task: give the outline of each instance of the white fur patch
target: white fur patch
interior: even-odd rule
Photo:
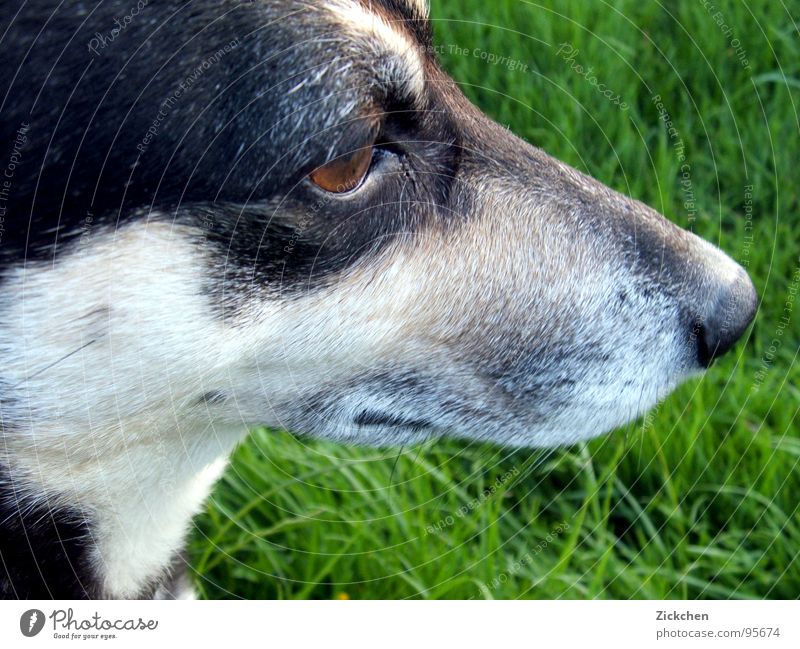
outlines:
[[[197,512],[236,441],[245,435],[245,426],[216,426],[205,410],[192,406],[208,380],[214,385],[223,374],[222,326],[214,321],[202,294],[202,258],[180,230],[165,225],[141,223],[113,234],[97,235],[90,244],[51,266],[30,265],[13,273],[4,284],[0,346],[4,360],[0,375],[10,390],[3,417],[15,427],[4,432],[3,460],[17,477],[24,477],[55,502],[84,508],[92,519],[96,553],[94,560],[109,596],[134,597],[148,580],[157,577],[182,543],[190,517]]]

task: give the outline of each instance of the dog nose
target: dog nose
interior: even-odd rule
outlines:
[[[758,300],[757,294],[752,282],[744,270],[740,268],[734,280],[718,289],[714,298],[710,301],[709,308],[705,316],[699,316],[696,322],[699,326],[698,339],[698,361],[705,368],[709,367],[714,360],[729,351],[740,338],[755,316]]]

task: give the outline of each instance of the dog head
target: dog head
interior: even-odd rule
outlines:
[[[84,395],[74,420],[88,407],[112,420],[121,408],[130,417],[158,403],[190,420],[271,425],[359,443],[401,443],[444,434],[516,445],[554,445],[592,437],[633,419],[733,345],[753,318],[757,296],[744,271],[722,252],[633,199],[626,198],[514,136],[471,105],[436,63],[424,3],[414,0],[290,2],[263,0],[251,3],[152,3],[123,19],[112,40],[113,18],[126,14],[122,3],[104,3],[76,32],[52,41],[66,52],[46,78],[56,56],[35,49],[26,82],[46,88],[47,104],[33,111],[28,155],[40,172],[33,180],[17,179],[15,199],[36,222],[48,221],[34,242],[28,230],[23,250],[30,264],[48,262],[37,276],[26,275],[26,296],[47,305],[18,323],[17,334],[33,348],[47,346],[40,367],[76,348],[81,351],[38,374],[18,353],[8,371],[26,380],[30,394],[59,385]],[[6,257],[7,281],[23,281]],[[89,386],[94,371],[114,381]],[[59,30],[58,12],[47,29]],[[69,78],[58,74],[69,60]]]

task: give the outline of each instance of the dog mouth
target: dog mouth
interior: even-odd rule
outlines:
[[[433,428],[433,423],[429,420],[421,418],[414,418],[378,410],[364,409],[357,414],[353,419],[354,426],[363,427],[402,428],[415,432],[419,432]]]

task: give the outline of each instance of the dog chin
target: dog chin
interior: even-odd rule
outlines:
[[[330,405],[313,414],[293,423],[282,421],[279,427],[297,431],[307,431],[306,436],[326,439],[349,444],[372,447],[395,447],[426,442],[432,439],[450,438],[475,443],[485,443],[513,448],[553,448],[588,441],[630,424],[648,413],[689,376],[685,376],[660,386],[632,387],[617,392],[619,398],[570,408],[560,412],[551,412],[545,419],[537,412],[483,411],[468,419],[462,414],[439,412],[438,416],[423,418],[409,414],[409,409],[381,409],[365,404],[354,408],[352,403],[345,405]],[[426,412],[430,415],[434,409],[427,407]],[[702,372],[694,371],[691,375],[696,376]]]

